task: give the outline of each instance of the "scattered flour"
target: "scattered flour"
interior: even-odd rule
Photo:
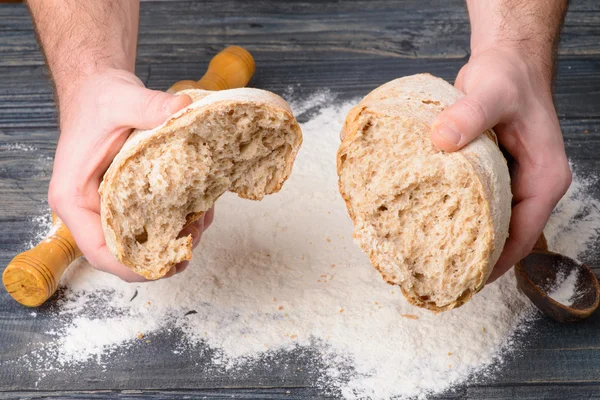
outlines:
[[[0,151],[12,151],[31,152],[39,150],[34,146],[26,144],[16,143],[11,143],[9,144],[4,144],[0,145]]]
[[[579,274],[579,270],[575,269],[567,276],[564,274],[560,274],[563,276],[557,276],[557,279],[554,288],[548,292],[548,296],[558,302],[567,306],[571,306],[578,298],[576,291],[576,285],[578,278]]]
[[[178,329],[184,332],[187,346],[177,352],[193,352],[200,346],[208,345],[217,352],[227,368],[236,368],[265,355],[301,348],[317,349],[324,362],[321,387],[349,399],[423,398],[429,394],[440,393],[502,362],[503,355],[517,346],[513,335],[526,329],[535,313],[528,300],[517,290],[514,275],[508,273],[461,308],[437,315],[409,305],[397,288],[386,284],[352,240],[352,225],[337,189],[335,162],[341,124],[352,104],[330,104],[327,92],[306,102],[293,103],[294,110],[307,111],[321,105],[302,126],[304,141],[291,176],[281,192],[260,202],[248,202],[228,193],[217,202],[215,222],[205,234],[188,269],[176,277],[147,284],[127,284],[112,276],[96,271],[82,259],[70,267],[62,283],[66,288],[60,302],[56,326],[46,334],[53,338],[48,347],[48,361],[39,363],[47,369],[69,368],[76,363],[99,362],[113,351],[134,344],[149,333]],[[600,220],[597,209],[585,206],[597,201],[586,196],[585,183],[577,179],[553,216],[547,232],[551,247],[572,257],[578,257],[598,235]]]

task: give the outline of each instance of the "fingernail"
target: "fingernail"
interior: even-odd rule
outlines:
[[[451,126],[449,124],[443,123],[437,127],[437,133],[446,141],[455,145],[458,145],[461,139],[461,134],[458,132]]]

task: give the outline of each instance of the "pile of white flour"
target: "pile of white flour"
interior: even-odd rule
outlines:
[[[503,354],[516,348],[514,333],[525,329],[535,313],[528,300],[518,292],[512,271],[486,288],[463,307],[439,315],[408,305],[398,288],[386,284],[352,240],[352,225],[337,189],[335,159],[342,122],[352,104],[332,104],[331,94],[322,94],[292,107],[310,113],[310,119],[302,125],[304,140],[291,176],[281,192],[260,202],[246,201],[228,193],[217,202],[215,223],[205,233],[188,269],[176,277],[147,284],[128,284],[92,268],[83,260],[72,265],[62,283],[67,288],[60,304],[60,321],[50,334],[54,338],[50,348],[58,368],[81,362],[102,362],[105,356],[119,348],[144,341],[144,335],[167,329],[182,329],[187,344],[182,351],[194,352],[195,344],[205,344],[218,351],[229,367],[237,367],[262,355],[301,346],[316,348],[322,356],[325,364],[320,385],[349,399],[368,398],[377,399],[418,397],[442,392],[501,362]],[[550,247],[572,257],[578,257],[597,236],[600,225],[597,202],[586,193],[586,182],[577,179],[555,214],[547,230]]]

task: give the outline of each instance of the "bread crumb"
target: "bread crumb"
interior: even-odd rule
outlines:
[[[484,327],[482,327],[482,332],[485,333],[486,333],[486,328]]]
[[[145,341],[147,344],[151,342],[151,340],[147,340]]]
[[[326,241],[329,243],[331,243],[331,239],[330,238],[326,238]]]
[[[451,356],[453,354],[450,352],[448,352],[448,356]]]
[[[278,308],[278,310],[283,310],[284,308],[284,307],[280,305]]]
[[[293,334],[295,335],[291,335],[290,338],[293,339],[297,338],[297,335]]]
[[[138,339],[141,339],[145,336],[141,333],[139,333],[137,336]]]
[[[331,268],[335,268],[336,264],[331,264]]]
[[[344,312],[344,308],[341,308],[339,312],[342,313]]]
[[[586,128],[583,133],[586,134],[590,133],[589,132]]]
[[[415,320],[419,319],[420,318],[416,315],[410,314],[401,314],[402,317]]]

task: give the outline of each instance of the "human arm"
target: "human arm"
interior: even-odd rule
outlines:
[[[44,52],[54,85],[59,112],[60,133],[49,191],[49,205],[65,223],[88,261],[97,268],[109,272],[129,281],[143,281],[144,279],[119,263],[106,246],[100,219],[100,201],[98,189],[104,173],[127,138],[132,128],[149,129],[159,125],[171,115],[191,102],[188,96],[175,96],[159,91],[148,90],[134,74],[139,8],[139,0],[113,0],[91,1],[63,0],[29,0],[27,4],[31,12],[40,44]],[[184,233],[192,234],[196,245],[202,230],[211,222],[212,214],[200,220]],[[174,268],[169,275],[176,273]]]
[[[467,94],[464,98],[441,113],[432,125],[432,140],[437,147],[446,151],[455,151],[465,146],[487,129],[494,127],[501,144],[512,158],[510,163],[513,198],[513,204],[509,238],[488,282],[492,282],[529,253],[543,229],[554,207],[570,186],[571,174],[565,151],[562,134],[552,99],[552,86],[555,56],[560,30],[567,7],[567,0],[467,0],[472,30],[470,59],[457,76],[455,86]]]

